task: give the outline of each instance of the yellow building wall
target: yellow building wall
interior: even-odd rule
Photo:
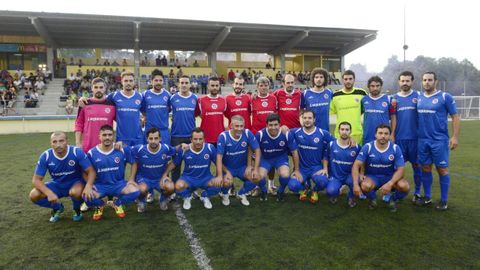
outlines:
[[[91,69],[100,70],[104,68],[108,71],[111,69],[116,70],[117,68],[122,72],[123,70],[128,71],[134,72],[134,66],[82,66],[81,68],[76,65],[68,65],[67,68],[67,78],[72,73],[75,75],[80,69],[84,75],[86,71]],[[212,71],[211,67],[196,67],[198,68],[190,67],[181,67],[183,73],[187,75],[193,75],[197,76],[205,74],[209,76]],[[175,67],[140,67],[140,74],[141,78],[144,74],[147,78],[154,69],[158,69],[162,71],[164,75],[168,75],[168,74],[172,68],[176,75],[179,70]]]
[[[43,39],[39,36],[16,36],[4,35],[0,35],[0,43],[18,43],[37,44],[43,44],[45,43]]]

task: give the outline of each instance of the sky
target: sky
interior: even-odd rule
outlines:
[[[71,1],[38,1],[24,0],[19,7],[9,6],[8,10],[46,12],[116,15],[216,21],[275,24],[320,27],[334,27],[378,30],[376,40],[345,56],[346,67],[358,63],[365,65],[369,72],[381,72],[391,55],[397,55],[399,60],[403,60],[404,31],[404,10],[405,8],[406,43],[409,47],[406,53],[406,60],[412,60],[419,55],[436,58],[445,57],[452,57],[460,60],[467,59],[480,69],[479,36],[476,20],[480,4],[472,0],[447,1],[443,0],[417,0],[381,1],[377,0],[305,1],[292,1],[288,4],[277,1],[244,0],[238,1],[217,0],[151,1],[138,0],[134,1],[93,1],[89,0]]]

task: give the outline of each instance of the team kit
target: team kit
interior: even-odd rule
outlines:
[[[351,208],[356,207],[358,200],[367,200],[369,209],[377,208],[377,195],[386,203],[389,210],[396,213],[400,202],[412,191],[412,202],[419,207],[432,205],[433,164],[439,176],[440,198],[434,209],[447,210],[450,184],[449,165],[449,152],[458,146],[460,123],[454,99],[449,93],[437,89],[437,75],[433,72],[426,72],[421,76],[422,90],[412,89],[414,75],[407,70],[398,75],[399,91],[393,95],[382,94],[383,80],[377,76],[370,77],[367,84],[368,91],[355,87],[355,73],[349,69],[342,74],[343,88],[335,91],[327,88],[329,74],[325,69],[315,68],[311,73],[311,86],[303,91],[294,87],[295,77],[289,73],[283,76],[281,89],[271,91],[270,80],[264,77],[257,78],[255,94],[245,93],[244,78],[238,77],[232,81],[233,93],[225,96],[220,95],[220,80],[211,76],[207,83],[208,94],[200,97],[191,92],[190,78],[185,75],[178,78],[179,92],[171,94],[164,87],[164,77],[162,71],[154,70],[151,75],[151,88],[143,92],[136,91],[134,74],[130,72],[121,73],[122,89],[106,95],[107,84],[101,77],[92,80],[92,97],[80,99],[75,128],[75,145],[69,145],[66,132],[56,131],[50,135],[51,147],[40,155],[32,180],[34,187],[29,195],[33,203],[51,210],[50,222],[58,221],[65,210],[60,198],[70,197],[73,208],[73,221],[81,221],[85,210],[93,209],[93,220],[101,220],[107,206],[112,207],[118,217],[125,217],[124,205],[136,202],[138,212],[143,214],[158,192],[158,205],[161,210],[168,210],[171,200],[179,200],[185,210],[191,209],[194,197],[200,199],[206,209],[213,209],[210,197],[219,196],[224,207],[231,204],[230,198],[234,195],[242,206],[250,206],[250,197],[257,196],[261,202],[272,198],[283,203],[287,189],[301,200],[316,204],[324,193],[332,204],[337,203],[342,193],[346,193],[346,204]],[[414,187],[410,188],[405,171],[407,161],[412,165]],[[329,132],[331,114],[336,116],[335,131]],[[452,119],[452,137],[448,133],[448,116]],[[239,189],[234,187],[235,177],[244,183]],[[274,174],[278,174],[278,188],[274,183]],[[200,126],[196,127],[196,116],[201,118]],[[51,180],[43,182],[48,171]],[[228,128],[223,122],[228,118]]]

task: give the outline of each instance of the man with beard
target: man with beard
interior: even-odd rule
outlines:
[[[404,162],[401,150],[398,146],[390,141],[391,129],[389,125],[381,124],[376,128],[375,141],[367,143],[362,147],[353,165],[352,171],[353,189],[355,196],[360,197],[364,192],[370,201],[369,208],[373,209],[377,207],[376,196],[376,191],[379,190],[382,195],[388,194],[394,190],[393,194],[390,199],[389,205],[391,212],[396,212],[398,201],[405,197],[408,193],[410,188],[408,183],[404,178]],[[360,169],[365,165],[365,176],[360,177]]]
[[[87,181],[93,181],[95,178],[95,172],[89,160],[83,151],[79,148],[68,145],[67,135],[62,131],[53,132],[50,138],[51,148],[42,153],[38,161],[32,180],[34,187],[30,194],[30,198],[32,202],[40,206],[52,209],[52,213],[50,218],[50,222],[55,222],[59,220],[61,215],[64,211],[64,207],[60,200],[63,197],[71,197],[74,212],[73,221],[79,221],[83,218],[80,210],[80,206],[82,202],[82,191],[86,182],[82,178],[82,173],[86,173],[87,177]],[[48,170],[52,180],[43,184],[44,176]]]
[[[162,71],[156,69],[151,72],[152,89],[146,91],[142,94],[143,100],[141,111],[145,117],[145,129],[146,131],[153,127],[158,128],[160,133],[161,143],[169,145],[171,140],[169,130],[169,122],[170,100],[171,95],[169,93],[164,87],[164,80]]]
[[[392,134],[394,134],[396,129],[396,115],[394,114],[394,110],[391,104],[391,97],[381,93],[382,89],[383,81],[379,76],[373,76],[368,80],[367,85],[369,90],[369,94],[363,97],[361,101],[362,109],[364,114],[363,129],[363,142],[366,143],[375,140],[376,127],[381,124],[390,125],[392,130]]]
[[[251,108],[250,104],[251,100],[249,95],[243,93],[245,87],[244,83],[244,79],[240,77],[233,79],[233,87],[234,93],[231,94],[225,97],[226,103],[226,110],[225,115],[229,121],[229,128],[231,125],[232,117],[236,115],[241,116],[244,120],[244,128],[251,130],[251,121],[250,116],[251,112]]]
[[[313,111],[315,115],[315,126],[321,129],[328,131],[330,130],[329,113],[330,104],[332,97],[333,93],[330,89],[326,88],[328,81],[328,73],[325,69],[319,68],[314,68],[311,73],[311,79],[313,87],[305,91],[302,95],[301,104],[301,108]]]
[[[336,119],[337,123],[343,122],[345,121],[350,123],[352,127],[352,131],[351,136],[357,143],[362,144],[362,139],[363,135],[361,119],[361,100],[367,93],[363,89],[354,87],[355,79],[355,73],[350,70],[346,70],[342,77],[344,88],[336,91],[333,95],[330,105],[330,114],[336,114]],[[339,138],[338,126],[335,127],[335,137]]]
[[[300,127],[300,112],[301,92],[294,89],[294,85],[295,77],[290,74],[285,74],[284,78],[282,79],[283,89],[279,89],[274,92],[275,97],[276,96],[278,104],[278,113],[281,120],[281,126],[285,126],[291,129]]]
[[[224,114],[226,110],[226,103],[224,98],[219,94],[220,86],[220,80],[216,77],[210,77],[208,80],[208,85],[207,85],[209,94],[201,97],[198,101],[198,110],[197,114],[200,115],[202,120],[200,126],[204,132],[205,138],[205,142],[209,143],[216,146],[217,141],[219,134],[225,131],[224,120]]]

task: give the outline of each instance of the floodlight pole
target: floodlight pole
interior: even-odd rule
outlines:
[[[404,23],[404,38],[403,53],[404,51],[403,60],[403,64],[405,68],[406,58],[406,52],[408,48],[408,45],[406,43],[406,5],[404,5],[404,21],[403,19]]]

